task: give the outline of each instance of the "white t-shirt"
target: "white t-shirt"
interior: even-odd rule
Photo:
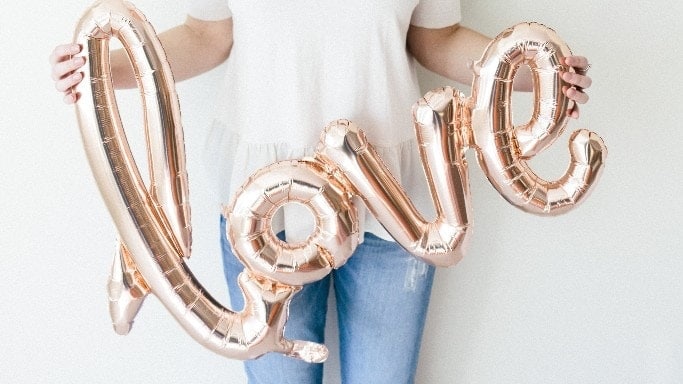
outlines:
[[[235,192],[254,171],[280,160],[311,156],[325,126],[335,119],[348,119],[360,126],[418,208],[428,216],[433,211],[424,174],[422,170],[412,122],[411,107],[422,96],[417,80],[414,60],[406,51],[406,38],[409,25],[433,28],[445,27],[461,21],[459,0],[304,0],[283,2],[259,0],[192,0],[189,5],[189,15],[198,19],[217,20],[233,17],[234,44],[229,57],[217,114],[209,135],[206,156],[217,175],[222,201],[227,204]],[[288,204],[283,218],[273,223],[274,230],[286,229],[288,236],[300,239],[310,232],[309,224],[301,225],[302,219],[288,220],[296,206]],[[392,239],[374,218],[360,209],[362,230],[371,232],[385,239]]]

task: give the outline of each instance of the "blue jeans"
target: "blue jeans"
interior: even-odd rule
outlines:
[[[286,338],[306,340],[323,343],[329,287],[333,285],[336,298],[340,339],[340,357],[342,382],[346,384],[392,384],[413,383],[435,268],[415,258],[396,243],[366,233],[363,241],[345,265],[318,281],[306,285],[292,299],[285,334]],[[323,365],[308,363],[276,353],[269,353],[257,359],[244,362],[249,384],[311,384],[322,383]],[[221,216],[221,240],[225,275],[227,279],[233,310],[240,311],[245,303],[237,284],[237,276],[245,268],[233,255],[225,233],[226,220]]]

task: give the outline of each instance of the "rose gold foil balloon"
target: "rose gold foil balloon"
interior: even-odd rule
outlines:
[[[322,345],[304,341],[287,340],[283,336],[289,302],[300,287],[283,284],[246,272],[241,274],[239,282],[245,296],[245,307],[239,314],[222,306],[210,296],[194,277],[182,258],[189,250],[189,218],[182,134],[172,76],[161,46],[153,29],[141,13],[128,3],[113,0],[96,3],[87,11],[78,24],[75,40],[84,47],[90,63],[85,69],[85,80],[78,85],[77,91],[83,95],[76,105],[77,115],[87,156],[100,191],[112,217],[124,248],[117,252],[122,263],[130,256],[125,267],[114,265],[110,287],[114,295],[114,322],[125,333],[137,310],[134,300],[144,296],[144,290],[136,296],[135,285],[118,284],[127,272],[139,273],[138,286],[145,285],[164,305],[186,331],[199,343],[219,354],[235,359],[251,359],[272,351],[314,362],[324,361],[328,350]],[[145,122],[149,137],[148,149],[152,172],[150,189],[145,186],[129,147],[117,108],[109,67],[109,40],[113,37],[119,39],[132,61],[145,107]]]
[[[122,243],[118,241],[107,287],[109,298],[109,308],[111,317],[115,331],[119,334],[124,335],[129,333],[132,327],[133,321],[146,297],[150,293],[150,288],[138,270],[133,261],[130,254]]]
[[[449,88],[431,91],[413,107],[413,114],[421,159],[437,215],[435,221],[427,222],[414,206],[359,128],[349,121],[339,120],[326,128],[315,156],[330,167],[338,166],[352,191],[359,196],[396,241],[412,254],[429,263],[439,266],[453,265],[460,260],[466,244],[470,212],[470,199],[467,166],[464,155],[467,148],[473,147],[477,150],[479,163],[491,183],[506,200],[525,211],[540,214],[558,214],[572,209],[587,197],[601,173],[606,155],[604,143],[596,134],[586,130],[575,132],[570,139],[571,164],[563,177],[551,182],[543,180],[532,171],[526,161],[553,143],[567,125],[567,112],[572,103],[562,91],[561,71],[571,70],[562,66],[562,59],[572,53],[551,29],[536,23],[522,23],[503,32],[490,43],[480,60],[474,65],[475,75],[471,99]],[[518,128],[512,125],[511,99],[513,79],[520,65],[528,65],[531,69],[534,87],[534,110],[530,122]]]
[[[525,211],[537,214],[559,214],[572,209],[588,196],[600,175],[607,152],[602,139],[594,133],[586,130],[576,131],[570,138],[571,163],[564,175],[555,181],[545,181],[534,173],[526,161],[551,144],[563,131],[567,122],[567,111],[572,102],[562,93],[562,87],[567,84],[561,79],[561,71],[571,70],[562,65],[562,58],[572,53],[567,46],[552,29],[536,23],[521,23],[503,32],[491,42],[480,61],[474,64],[475,76],[472,92],[474,106],[472,111],[473,145],[477,150],[479,162],[492,185],[507,201]],[[520,65],[529,65],[534,81],[534,111],[528,124],[516,128],[512,123],[511,106],[512,81]]]
[[[247,268],[261,275],[286,284],[301,285],[321,279],[333,269],[343,265],[358,245],[358,217],[344,186],[331,175],[326,173],[322,164],[311,160],[291,160],[276,163],[261,169],[251,176],[236,194],[232,202],[225,210],[224,214],[229,219],[228,236],[236,255]],[[315,219],[315,230],[305,241],[297,243],[287,243],[279,240],[272,231],[271,221],[278,209],[288,203],[299,203],[310,209]]]
[[[169,231],[173,231],[175,244],[183,255],[189,255],[191,243],[191,231],[187,180],[183,142],[183,134],[178,103],[171,71],[164,55],[156,53],[163,51],[152,27],[132,4],[117,0],[97,2],[84,14],[79,23],[76,39],[92,56],[90,62],[91,82],[101,82],[103,88],[111,81],[109,65],[109,41],[111,37],[118,37],[134,63],[135,76],[143,99],[149,101],[143,103],[145,133],[149,148],[150,192],[160,209],[160,214]],[[117,108],[113,94],[104,93],[96,95],[99,108]],[[110,114],[118,119],[118,114],[111,110]],[[107,12],[110,8],[112,13]]]
[[[169,65],[153,28],[133,5],[115,0],[96,2],[79,21],[76,37],[90,60],[77,91],[83,95],[76,105],[84,145],[94,176],[120,236],[109,282],[110,311],[116,332],[127,334],[144,298],[152,292],[192,337],[207,348],[230,358],[251,359],[273,351],[312,362],[323,362],[327,356],[325,345],[283,338],[290,300],[303,284],[315,281],[344,264],[358,245],[358,216],[351,197],[358,195],[399,244],[415,256],[438,267],[458,263],[466,247],[471,211],[469,183],[465,150],[475,147],[479,163],[492,185],[513,205],[536,214],[558,214],[572,209],[586,197],[601,174],[607,148],[596,134],[583,129],[570,137],[571,165],[558,181],[541,180],[530,168],[526,161],[552,144],[565,128],[570,101],[562,92],[561,71],[570,70],[560,63],[571,52],[551,29],[535,23],[518,24],[497,36],[474,67],[475,73],[471,98],[449,87],[431,91],[413,106],[413,118],[421,159],[437,216],[431,222],[423,218],[358,126],[347,120],[335,120],[325,128],[314,158],[278,162],[257,171],[243,184],[224,211],[229,223],[227,234],[236,254],[246,267],[238,282],[245,296],[245,308],[239,313],[223,307],[203,289],[183,260],[190,255],[190,218],[183,138],[178,102]],[[145,186],[128,144],[116,104],[109,68],[109,39],[118,38],[132,61],[144,105],[151,186]],[[290,244],[277,239],[270,224],[279,208],[289,203],[303,204],[314,214],[315,228],[306,240]],[[530,66],[534,80],[534,111],[528,125],[513,127],[510,104],[513,78],[520,65]]]
[[[458,125],[463,106],[453,102],[453,91],[449,93],[430,93],[414,107],[415,126],[421,151],[421,156],[437,215],[434,221],[428,222],[417,210],[405,192],[384,164],[361,130],[351,122],[342,120],[330,124],[325,130],[316,154],[321,161],[338,167],[351,186],[396,241],[412,254],[434,265],[443,266],[455,264],[461,259],[468,226],[469,194],[469,185],[467,177],[467,168],[458,134],[454,136],[453,127]]]

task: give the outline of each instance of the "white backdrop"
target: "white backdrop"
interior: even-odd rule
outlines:
[[[578,209],[560,217],[542,218],[525,214],[504,202],[488,184],[470,153],[473,212],[473,231],[470,252],[458,266],[438,271],[419,368],[417,383],[683,383],[683,301],[681,228],[683,184],[677,179],[683,146],[680,66],[683,5],[676,1],[660,1],[649,10],[632,2],[579,0],[571,2],[505,1],[490,2],[463,0],[464,24],[492,36],[519,21],[539,21],[554,28],[577,54],[587,55],[593,63],[591,101],[567,130],[586,127],[601,134],[609,149],[606,170],[594,194]],[[2,203],[0,238],[0,382],[5,383],[245,383],[240,364],[206,351],[187,336],[153,296],[146,301],[129,336],[115,335],[108,317],[105,287],[116,235],[87,166],[72,107],[63,105],[51,82],[47,57],[53,46],[70,40],[76,21],[89,2],[72,0],[15,6],[0,13],[0,102],[0,195]],[[217,70],[200,78],[177,85],[186,135],[194,231],[194,255],[189,264],[205,286],[219,299],[227,298],[219,259],[217,222],[220,203],[208,192],[201,164],[201,147],[213,103]],[[134,2],[161,31],[183,20],[182,3],[141,0]],[[533,163],[542,171],[557,176],[565,169],[567,133],[549,152]],[[118,92],[128,126],[139,125],[137,91]],[[325,383],[339,383],[337,356],[333,353]],[[424,91],[450,82],[423,72]],[[516,105],[528,104],[528,98],[521,96]],[[455,85],[469,95],[469,85]],[[330,326],[330,339],[336,334],[335,325]],[[327,344],[333,351],[337,345],[332,339]]]

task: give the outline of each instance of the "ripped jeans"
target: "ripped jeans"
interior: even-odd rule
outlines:
[[[288,339],[300,339],[323,343],[329,290],[333,286],[337,305],[341,372],[342,382],[346,384],[404,384],[413,383],[435,269],[412,256],[396,243],[384,240],[370,233],[365,233],[364,241],[345,265],[318,281],[308,284],[292,299],[285,335]],[[311,364],[275,353],[270,353],[257,359],[245,362],[245,370],[250,384],[322,384],[323,364]],[[225,233],[225,219],[221,217],[221,240],[225,273],[228,283],[232,308],[237,311],[242,309],[244,300],[237,284],[237,275],[245,268],[233,255]]]

